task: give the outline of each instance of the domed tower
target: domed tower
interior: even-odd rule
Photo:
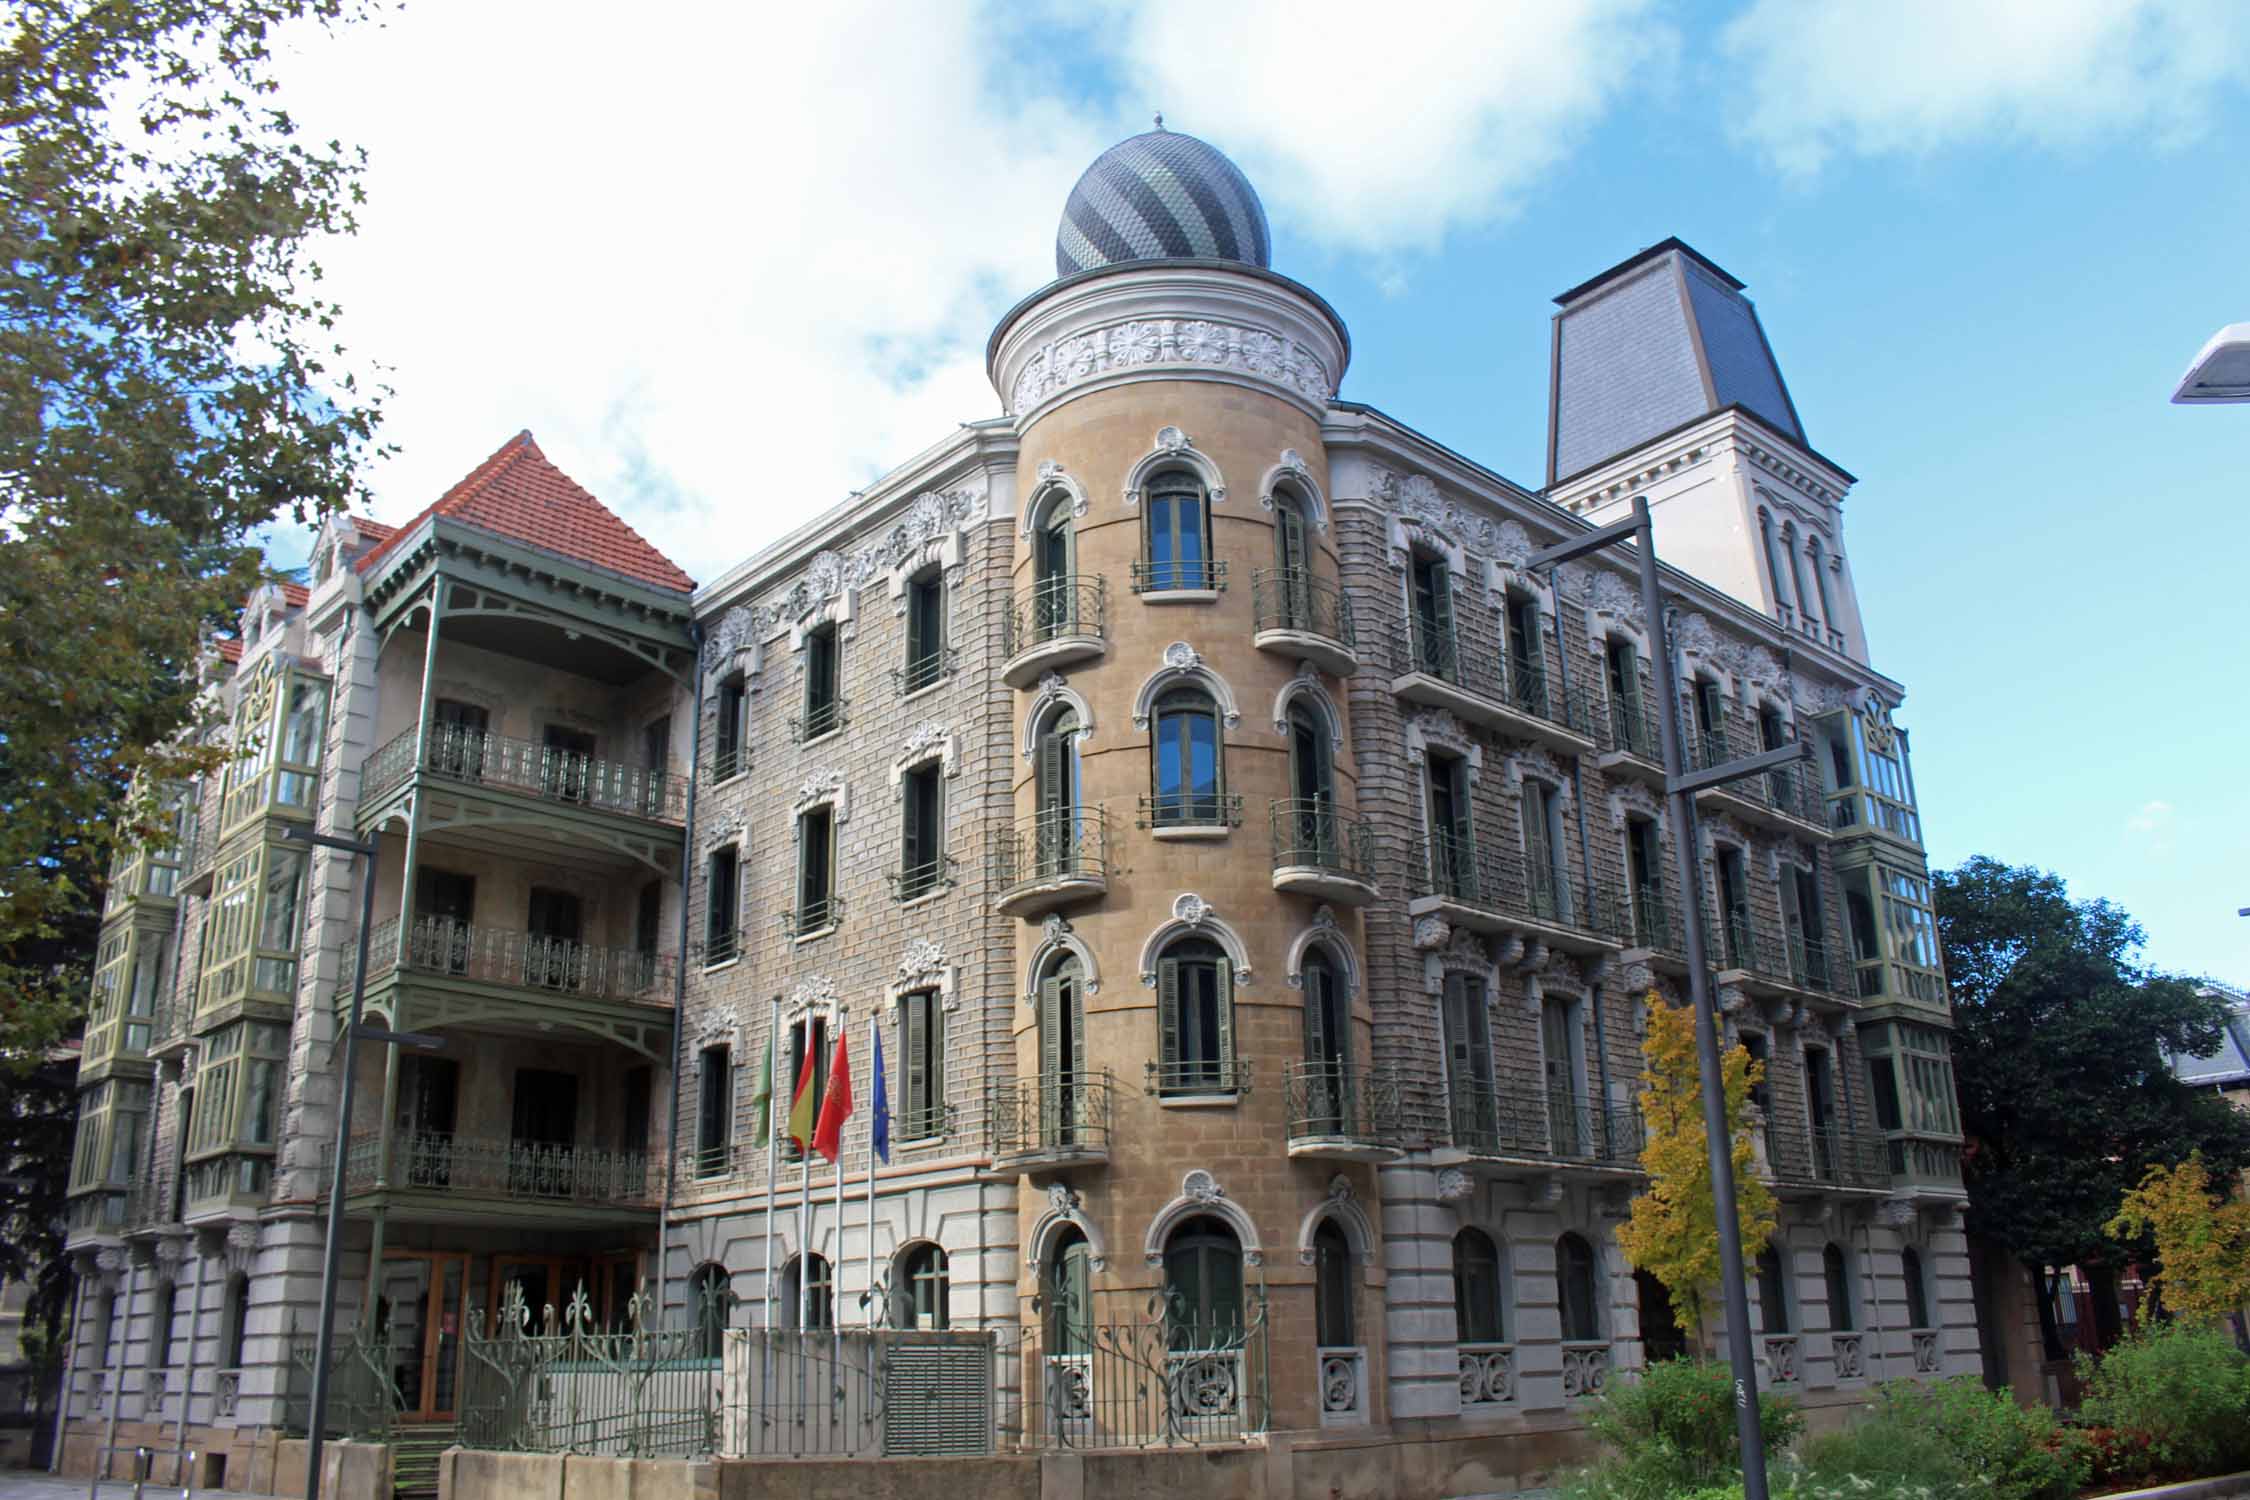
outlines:
[[[1370,1041],[1359,910],[1378,895],[1367,830],[1360,821],[1343,681],[1356,667],[1354,623],[1338,584],[1321,424],[1350,354],[1346,328],[1318,294],[1271,270],[1267,217],[1247,178],[1212,145],[1160,127],[1104,152],[1070,192],[1056,239],[1057,280],[1005,315],[988,345],[989,373],[1020,436],[1018,543],[1002,652],[1016,710],[1016,824],[1000,851],[997,905],[1014,919],[1019,982],[1014,1081],[995,1094],[995,1155],[1020,1181],[1021,1294],[1051,1382],[1039,1421],[1083,1423],[1115,1442],[1155,1416],[1086,1388],[1072,1359],[1106,1325],[1147,1320],[1151,1292],[1167,1292],[1165,1347],[1201,1351],[1199,1420],[1226,1426],[1237,1402],[1271,1403],[1267,1426],[1319,1426],[1329,1390],[1378,1401],[1380,1301],[1365,1273],[1377,1264]]]

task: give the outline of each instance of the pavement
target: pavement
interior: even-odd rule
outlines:
[[[64,1479],[33,1471],[0,1470],[0,1500],[84,1500],[88,1500],[90,1480],[82,1479]],[[134,1495],[134,1485],[129,1481],[111,1479],[101,1481],[95,1500],[130,1500]],[[270,1500],[270,1497],[253,1497],[243,1492],[199,1489],[193,1492],[197,1500]],[[182,1492],[175,1486],[160,1486],[152,1483],[146,1486],[142,1500],[175,1500]]]

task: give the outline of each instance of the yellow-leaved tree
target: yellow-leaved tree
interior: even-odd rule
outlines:
[[[1617,1234],[1630,1265],[1651,1274],[1667,1288],[1675,1308],[1686,1315],[1698,1354],[1706,1350],[1706,1312],[1710,1295],[1721,1279],[1715,1200],[1701,1099],[1701,1077],[1692,1008],[1667,1006],[1653,990],[1649,995],[1640,1104],[1646,1131],[1641,1163],[1650,1180],[1647,1189],[1632,1202],[1630,1219]],[[1762,1065],[1738,1045],[1722,1053],[1721,1068],[1730,1132],[1740,1234],[1747,1257],[1770,1238],[1776,1227],[1775,1203],[1769,1188],[1754,1173],[1750,1090],[1762,1077]]]
[[[2215,1190],[2199,1151],[2177,1165],[2151,1167],[2104,1228],[2120,1241],[2152,1237],[2160,1267],[2149,1284],[2172,1316],[2198,1324],[2219,1324],[2250,1302],[2250,1205],[2230,1189]]]

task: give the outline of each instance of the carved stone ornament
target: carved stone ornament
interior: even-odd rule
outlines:
[[[1354,1188],[1350,1179],[1341,1172],[1332,1177],[1326,1192],[1326,1200],[1332,1203],[1347,1203],[1354,1199]]]
[[[739,809],[715,818],[705,833],[703,848],[709,852],[738,839],[747,832],[750,822],[747,811]]]
[[[1062,934],[1072,931],[1069,923],[1057,913],[1049,913],[1041,926],[1043,938],[1049,942],[1053,942]]]
[[[941,746],[952,733],[948,725],[935,721],[927,721],[916,727],[905,740],[903,760],[910,762]]]
[[[976,491],[958,489],[944,492],[926,492],[915,497],[900,520],[878,538],[847,556],[828,549],[815,554],[798,580],[780,596],[756,605],[750,629],[757,638],[801,619],[849,588],[856,588],[900,566],[917,547],[943,533],[975,525],[984,517],[985,497]],[[716,662],[715,639],[706,643],[706,664]]]
[[[696,1034],[699,1041],[707,1041],[712,1038],[735,1033],[739,1025],[739,1014],[733,1006],[727,1006],[709,1012],[702,1018]]]
[[[838,1005],[839,993],[835,980],[825,975],[806,975],[799,979],[793,989],[790,1003],[792,1009],[800,1011],[811,1009],[833,1009]]]
[[[231,1269],[246,1273],[252,1268],[258,1241],[257,1226],[246,1223],[237,1223],[228,1230],[225,1243],[225,1258]]]
[[[797,790],[797,806],[801,808],[806,804],[840,791],[845,783],[844,773],[838,769],[830,767],[816,769],[806,774]]]
[[[909,983],[935,978],[947,968],[947,954],[942,944],[930,939],[917,937],[910,940],[903,956],[897,966],[897,974],[900,982]]]
[[[757,613],[751,606],[738,604],[724,612],[704,642],[702,664],[705,670],[711,670],[732,656],[753,644],[757,634]]]
[[[1446,1167],[1438,1172],[1436,1180],[1436,1194],[1439,1202],[1455,1202],[1468,1196],[1472,1190],[1472,1182],[1468,1174],[1458,1167]]]
[[[1436,951],[1446,948],[1453,934],[1450,925],[1440,917],[1430,915],[1416,919],[1413,931],[1413,943],[1416,948],[1425,951]]]
[[[1064,1183],[1056,1182],[1049,1184],[1047,1192],[1051,1208],[1057,1213],[1068,1215],[1075,1213],[1079,1208],[1081,1199],[1077,1192]]]
[[[1637,628],[1645,628],[1644,612],[1639,592],[1619,575],[1604,571],[1593,574],[1590,604],[1595,613],[1628,622]]]
[[[1425,742],[1464,756],[1468,755],[1476,748],[1467,731],[1451,713],[1443,709],[1423,709],[1413,714],[1407,721],[1408,728]]]
[[[1210,1172],[1202,1169],[1192,1169],[1183,1176],[1181,1190],[1182,1196],[1192,1202],[1207,1206],[1225,1199],[1226,1193]]]
[[[1917,1216],[1916,1204],[1911,1197],[1892,1197],[1886,1199],[1876,1212],[1880,1222],[1894,1229],[1904,1230],[1913,1224]]]
[[[1178,427],[1169,425],[1159,430],[1156,440],[1157,449],[1168,454],[1175,454],[1185,451],[1193,446],[1192,440]]]
[[[1015,380],[1009,412],[1018,417],[1055,393],[1113,371],[1165,364],[1211,367],[1249,373],[1291,389],[1314,402],[1324,404],[1335,394],[1335,379],[1317,353],[1289,337],[1253,326],[1204,320],[1133,319],[1062,337],[1031,355]]]
[[[1167,669],[1177,671],[1191,671],[1202,665],[1202,656],[1187,642],[1176,641],[1166,646],[1162,654],[1162,665]]]
[[[1213,914],[1213,908],[1195,893],[1184,893],[1176,898],[1172,909],[1174,918],[1192,927],[1201,927]]]
[[[1332,907],[1324,903],[1316,908],[1311,924],[1314,929],[1331,933],[1337,930],[1338,924]]]
[[[1284,478],[1294,478],[1308,485],[1314,481],[1311,471],[1299,451],[1293,448],[1285,448],[1281,453],[1278,461],[1259,497],[1260,507],[1270,512],[1276,507],[1272,482]],[[1324,521],[1320,529],[1325,529]]]

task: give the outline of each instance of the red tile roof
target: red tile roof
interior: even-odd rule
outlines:
[[[283,580],[282,588],[286,605],[292,608],[303,608],[309,601],[309,591],[305,586]]]
[[[359,538],[364,541],[381,542],[387,541],[397,534],[399,528],[382,523],[371,518],[354,516],[349,519]]]
[[[239,663],[244,649],[242,641],[237,639],[219,639],[216,644],[220,655],[229,662]]]
[[[518,433],[425,510],[356,562],[357,571],[368,572],[402,535],[414,531],[428,516],[445,516],[657,588],[685,592],[696,586],[688,576],[605,506],[545,458],[528,429]]]

